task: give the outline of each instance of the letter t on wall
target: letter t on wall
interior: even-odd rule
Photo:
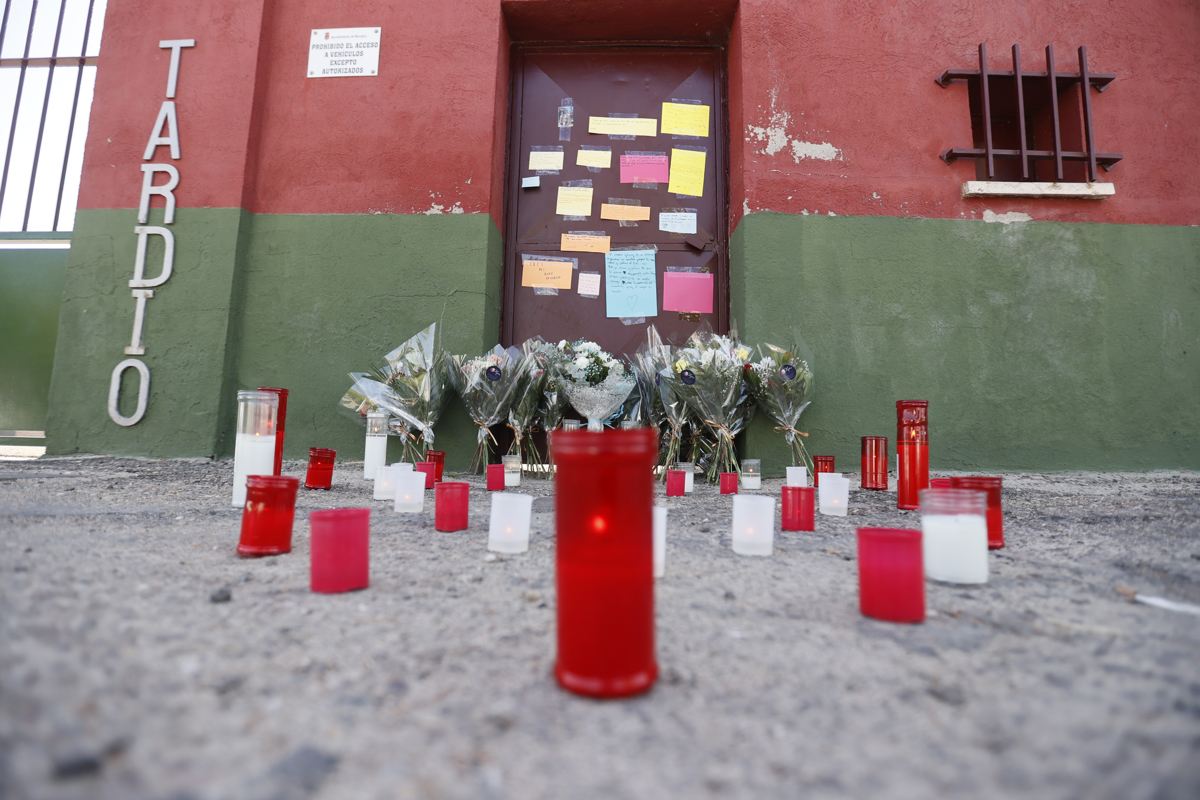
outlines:
[[[195,39],[182,39],[180,40],[163,40],[159,42],[159,47],[164,49],[171,48],[171,56],[166,96],[169,100],[175,98],[181,52],[182,47],[195,47]]]

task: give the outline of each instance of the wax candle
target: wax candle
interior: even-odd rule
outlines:
[[[319,489],[330,490],[331,486],[336,450],[325,448],[309,448],[310,457],[304,485],[306,489]]]
[[[814,468],[813,483],[814,487],[820,487],[821,473],[832,473],[835,469],[835,456],[820,455],[818,456],[813,456]]]
[[[373,498],[377,500],[395,500],[396,481],[400,473],[398,466],[378,466],[375,472]]]
[[[808,474],[807,467],[803,466],[790,466],[786,468],[787,480],[786,485],[792,487],[804,487],[808,486]]]
[[[947,478],[931,478],[929,484],[929,488],[954,488],[951,479]]]
[[[442,482],[435,485],[435,528],[440,531],[451,532],[467,529],[468,525],[469,511],[469,484],[462,482]]]
[[[435,463],[435,483],[443,480],[445,452],[443,451],[429,449],[426,452],[426,460]]]
[[[694,483],[695,465],[691,462],[677,462],[676,469],[684,473],[684,493],[692,493],[694,489]]]
[[[863,436],[861,440],[861,488],[875,490],[886,490],[888,486],[888,437]]]
[[[274,393],[279,399],[276,427],[276,443],[272,474],[277,476],[281,474],[282,461],[285,433],[285,428],[289,390],[280,388],[268,387],[259,387],[257,391]]]
[[[988,535],[988,549],[1000,549],[1004,547],[1002,504],[1002,478],[987,476],[964,476],[950,479],[951,488],[956,488],[983,491],[987,494],[986,516]]]
[[[239,543],[237,551],[242,556],[258,556],[290,553],[296,496],[300,479],[292,477],[252,475],[247,477],[247,495],[243,510]]]
[[[655,578],[665,577],[665,555],[668,509],[664,507],[655,506],[653,510],[653,573]]]
[[[848,512],[848,497],[850,480],[836,473],[824,473],[819,490],[819,509],[821,514],[835,516],[846,516]]]
[[[505,486],[507,488],[519,487],[521,482],[521,472],[522,468],[521,457],[518,453],[517,455],[506,455],[501,458],[504,470]]]
[[[425,488],[429,489],[434,488],[436,475],[436,465],[432,462],[419,462],[414,465],[414,470],[425,475],[426,479]]]
[[[685,475],[682,471],[676,470],[668,470],[666,476],[666,495],[672,497],[684,495]]]
[[[533,495],[505,492],[492,495],[487,549],[491,551],[510,554],[522,553],[528,551]]]
[[[423,507],[426,481],[427,477],[425,473],[413,471],[403,471],[397,475],[395,488],[394,511],[405,513],[422,513]]]
[[[251,475],[272,475],[274,467],[276,416],[278,405],[278,395],[268,392],[238,391],[238,415],[235,439],[232,507],[243,507],[246,495],[246,478]]]
[[[898,508],[912,510],[920,508],[919,492],[929,486],[927,408],[929,402],[921,400],[896,401],[897,414]]]
[[[719,473],[719,480],[720,494],[738,494],[738,473]]]
[[[503,464],[487,464],[487,491],[500,491],[505,489],[505,468]]]
[[[581,421],[573,419],[564,419],[562,422],[562,430],[569,431],[577,431],[581,429]]]
[[[605,697],[632,695],[649,689],[658,675],[654,649],[653,516],[654,483],[652,469],[658,455],[657,429],[640,428],[629,431],[610,431],[601,436],[583,432],[556,431],[552,436],[557,469],[555,478],[556,502],[557,649],[556,678],[565,689],[582,694]]]
[[[741,475],[741,488],[748,490],[757,490],[761,489],[761,459],[743,459],[741,463],[742,470]]]
[[[984,584],[989,577],[986,515],[986,493],[962,489],[925,489],[920,492],[919,501],[921,509],[925,574],[929,578],[955,584]]]
[[[382,412],[372,412],[367,414],[367,424],[364,455],[364,479],[373,481],[376,469],[386,463],[387,437],[389,414]]]
[[[925,594],[921,531],[889,528],[858,528],[857,533],[857,556],[860,596],[860,611],[865,616],[893,622],[919,622],[925,619]]]
[[[733,497],[732,526],[732,548],[734,552],[743,555],[768,556],[772,554],[773,546],[775,501],[773,497],[754,495],[739,495]]]
[[[314,593],[338,593],[366,588],[369,584],[369,524],[370,508],[343,508],[310,512],[310,586]]]
[[[816,489],[811,487],[784,486],[782,492],[781,529],[788,531],[813,531],[815,527],[814,503]]]

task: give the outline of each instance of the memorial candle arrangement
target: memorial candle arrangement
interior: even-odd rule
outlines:
[[[462,482],[442,482],[435,485],[435,528],[440,531],[449,532],[464,530],[468,527],[469,509],[469,484]]]
[[[492,495],[487,550],[507,554],[523,553],[528,550],[533,496],[519,493],[502,493]]]
[[[1002,506],[1002,477],[964,476],[950,479],[950,487],[985,492],[987,496],[986,515],[988,534],[988,549],[1000,549],[1004,547]]]
[[[741,477],[741,488],[748,490],[761,490],[761,459],[743,459],[741,463],[742,470]]]
[[[732,550],[739,555],[762,556],[770,556],[773,550],[775,501],[773,497],[739,494],[733,498],[732,525]]]
[[[259,387],[257,391],[275,393],[279,399],[276,428],[276,441],[272,475],[281,475],[283,447],[284,445],[287,405],[289,390],[280,388],[268,387]]]
[[[824,473],[818,492],[820,514],[835,516],[846,516],[848,512],[848,500],[850,480],[837,473]]]
[[[948,583],[963,584],[985,584],[988,579],[988,541],[985,515],[986,493],[962,489],[926,489],[921,491],[919,498],[923,539],[923,557],[926,577]]]
[[[330,490],[331,486],[336,450],[325,448],[314,448],[309,449],[310,456],[304,485],[306,489],[317,489]]]
[[[875,490],[886,490],[888,486],[888,441],[887,437],[864,436],[861,440],[861,488]]]
[[[237,553],[242,556],[257,556],[276,555],[291,552],[291,545],[296,496],[300,479],[292,477],[253,475],[247,477],[247,494],[242,516],[240,538]]]
[[[426,479],[427,477],[425,473],[413,471],[403,471],[398,474],[395,486],[394,511],[404,513],[422,513],[423,509]]]
[[[784,486],[782,492],[781,529],[787,531],[813,531],[815,527],[814,501],[816,489],[811,487]]]
[[[372,412],[367,414],[367,423],[364,456],[364,480],[374,480],[375,472],[378,467],[385,465],[386,461],[388,426],[389,414],[381,412]]]
[[[920,508],[919,492],[929,487],[927,406],[929,402],[921,400],[896,401],[897,419],[898,509],[914,510]]]
[[[370,508],[344,508],[309,512],[311,590],[317,593],[339,593],[366,588],[369,584],[369,526]]]
[[[888,621],[909,623],[922,622],[925,617],[925,594],[922,552],[922,532],[914,530],[887,528],[858,528],[857,533],[857,558],[860,594],[860,611],[865,616]]]
[[[270,392],[250,391],[238,391],[238,414],[235,441],[232,507],[243,507],[246,496],[246,478],[251,475],[272,475],[274,468],[278,403],[278,395]]]

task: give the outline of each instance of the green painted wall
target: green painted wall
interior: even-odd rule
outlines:
[[[1011,224],[880,217],[829,217],[758,213],[743,218],[731,241],[731,310],[746,341],[761,341],[795,323],[815,352],[816,395],[799,428],[810,432],[809,452],[835,455],[840,470],[859,470],[859,436],[886,435],[895,454],[895,399],[927,399],[930,404],[931,465],[936,469],[1033,471],[1200,468],[1200,258],[1200,227],[1026,222]],[[745,452],[762,457],[768,474],[781,474],[787,455],[768,421],[759,416],[746,436]]]
[[[45,430],[51,374],[69,251],[65,249],[0,249],[0,430]],[[0,444],[41,445],[42,439],[0,439]]]

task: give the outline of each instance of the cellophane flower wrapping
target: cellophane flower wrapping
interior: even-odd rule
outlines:
[[[672,346],[663,342],[655,326],[650,324],[647,329],[647,341],[634,355],[634,362],[639,376],[639,384],[644,383],[649,396],[644,403],[649,423],[661,429],[660,465],[664,468],[661,479],[665,480],[667,470],[673,469],[679,460],[687,426],[692,416],[689,407],[682,398],[676,394],[670,379],[674,362]]]
[[[514,348],[505,349],[498,344],[491,352],[481,356],[455,355],[449,358],[450,383],[462,399],[468,413],[479,428],[477,436],[477,447],[472,459],[470,471],[474,473],[489,462],[491,446],[487,443],[497,444],[489,429],[493,425],[506,420],[522,378],[521,365],[523,361],[521,352]]]
[[[593,342],[581,339],[571,343],[560,342],[559,348],[570,358],[559,365],[559,377],[563,388],[572,407],[588,420],[589,430],[595,431],[601,429],[605,421],[621,408],[633,389],[635,382],[632,374],[623,361],[614,357]]]
[[[542,395],[538,410],[538,421],[546,433],[547,463],[553,466],[553,439],[552,432],[561,426],[568,404],[565,392],[562,387],[561,368],[566,362],[571,360],[569,355],[557,346],[535,337],[532,345],[532,349],[544,371]],[[547,478],[552,477],[552,468],[541,473]],[[565,340],[560,343],[564,348],[567,344]]]
[[[540,472],[541,459],[536,446],[530,438],[538,422],[546,379],[546,371],[537,354],[537,345],[541,339],[529,339],[522,345],[520,363],[516,368],[518,372],[518,385],[515,390],[512,404],[508,412],[508,423],[515,435],[508,454],[522,455],[522,462],[536,468],[534,472]]]
[[[786,347],[765,343],[758,345],[758,359],[745,374],[757,405],[776,423],[776,430],[782,432],[790,448],[794,466],[805,466],[812,476],[814,468],[812,460],[805,448],[802,438],[807,435],[796,428],[802,413],[810,405],[813,389],[812,354],[806,343],[796,330],[791,328],[791,338]]]
[[[390,429],[403,437],[406,459],[415,462],[424,460],[425,454],[434,442],[434,429],[444,408],[447,397],[447,358],[438,338],[438,324],[433,323],[385,355],[367,377],[378,387],[381,409],[391,413]]]
[[[695,415],[697,428],[706,434],[695,438],[701,465],[710,483],[717,483],[721,472],[740,472],[733,439],[753,417],[753,401],[743,375],[752,352],[738,338],[735,325],[728,336],[715,335],[706,324],[690,337],[685,345],[671,354],[675,360],[670,370],[660,374],[660,380],[668,382],[676,395],[681,397]]]

